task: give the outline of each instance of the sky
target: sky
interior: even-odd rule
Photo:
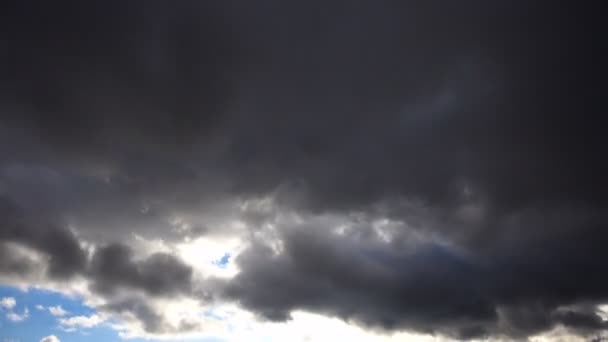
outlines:
[[[4,1],[0,6],[0,188],[0,341],[219,341],[599,341],[608,339],[608,146],[605,142],[606,45],[601,4],[546,1],[338,1],[189,1],[30,1]]]

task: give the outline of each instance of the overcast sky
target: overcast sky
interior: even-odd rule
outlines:
[[[305,341],[524,340],[569,341],[601,338],[608,326],[608,171],[606,133],[606,53],[602,7],[570,1],[283,1],[135,1],[109,0],[101,1],[4,1],[0,7],[0,283],[2,324],[12,327],[4,341],[33,338],[47,341],[78,341],[104,327],[101,340],[139,338],[220,341]],[[48,322],[27,328],[27,321],[44,314]],[[81,309],[58,311],[70,305]]]

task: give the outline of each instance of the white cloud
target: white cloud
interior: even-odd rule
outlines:
[[[67,318],[63,318],[59,320],[60,323],[63,328],[69,331],[79,328],[90,328],[98,325],[104,321],[104,320],[100,315],[94,314],[90,316],[75,316]]]
[[[322,315],[298,311],[292,313],[293,320],[281,323],[259,322],[248,313],[233,309],[224,319],[228,319],[231,327],[223,337],[228,340],[237,342],[254,341],[292,341],[296,342],[317,341],[332,341],[341,340],[357,342],[378,342],[401,341],[424,342],[444,342],[443,338],[434,336],[403,332],[391,334],[384,334],[366,330],[358,326],[346,322],[340,319],[328,317]]]
[[[43,306],[39,304],[35,306],[36,309],[40,311],[44,311],[45,310],[44,306]]]
[[[51,314],[52,315],[56,317],[62,317],[68,314],[68,312],[63,309],[59,304],[58,306],[54,306],[48,307],[48,309]]]
[[[225,278],[229,278],[238,273],[238,268],[234,262],[229,262],[222,267],[217,267],[217,261],[229,254],[229,260],[233,260],[240,253],[244,246],[244,242],[240,239],[233,236],[228,237],[218,237],[214,238],[202,237],[175,245],[176,252],[183,260],[190,261],[196,260],[198,262],[190,262],[191,266],[201,275],[204,277],[212,276]]]
[[[15,312],[12,312],[12,311],[6,314],[6,318],[11,321],[14,322],[20,322],[26,320],[28,317],[29,319],[29,312],[28,308],[25,308],[22,314],[19,314]]]
[[[59,337],[58,339],[55,335],[52,335],[44,337],[39,341],[42,342],[60,342]]]
[[[150,303],[158,313],[162,312],[168,326],[178,327],[180,322],[197,322],[196,327],[191,331],[179,331],[157,334],[145,332],[138,321],[129,321],[128,317],[124,317],[111,326],[119,332],[119,336],[125,339],[140,338],[155,340],[177,341],[206,339],[210,338],[233,342],[253,342],[292,341],[297,342],[342,340],[357,342],[379,342],[400,341],[423,342],[443,342],[448,340],[433,336],[402,332],[389,335],[366,330],[338,319],[305,312],[293,312],[293,320],[281,323],[261,322],[251,313],[231,304],[221,304],[204,307],[200,306],[199,302],[188,300],[182,300],[161,302],[152,300]]]
[[[9,309],[9,310],[14,308],[16,306],[16,302],[15,298],[11,297],[5,297],[1,299],[0,300],[0,308]]]

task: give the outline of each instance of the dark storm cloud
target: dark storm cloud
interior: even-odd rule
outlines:
[[[584,333],[608,328],[607,324],[601,319],[593,305],[569,307],[584,299],[594,302],[605,301],[608,282],[603,275],[608,269],[604,262],[591,260],[603,253],[600,246],[576,245],[582,250],[569,250],[574,244],[551,245],[545,241],[525,246],[514,244],[508,245],[509,251],[473,253],[454,246],[431,242],[416,243],[412,248],[403,248],[402,244],[383,241],[373,233],[363,237],[349,234],[339,235],[331,232],[332,226],[317,222],[315,226],[299,227],[277,227],[283,234],[283,252],[278,254],[263,243],[255,244],[236,259],[242,272],[227,284],[224,295],[239,302],[263,317],[275,321],[288,320],[293,310],[309,310],[327,314],[381,329],[412,329],[423,333],[434,332],[462,339],[503,334],[517,339],[547,330],[559,324]]]
[[[314,310],[389,329],[407,328],[465,338],[493,334],[524,336],[561,324],[585,331],[606,328],[593,311],[580,309],[581,303],[604,303],[608,298],[605,259],[608,189],[602,93],[604,64],[599,9],[545,1],[496,3],[469,1],[450,4],[425,1],[239,2],[145,2],[55,3],[34,1],[2,4],[0,108],[0,194],[44,220],[48,216],[74,224],[96,242],[106,242],[131,233],[167,237],[166,221],[175,214],[210,213],[223,201],[272,195],[282,208],[297,211],[305,217],[319,214],[388,216],[426,234],[437,235],[457,247],[426,242],[412,251],[406,233],[396,231],[393,242],[382,244],[362,224],[360,240],[328,234],[333,225],[280,227],[278,233],[286,248],[277,256],[257,242],[238,259],[242,272],[227,285],[225,295],[270,319],[283,320],[295,309]],[[160,254],[136,262],[127,245],[107,244],[94,253],[90,273],[97,290],[107,294],[120,287],[139,288],[153,295],[188,291],[192,270],[173,256]],[[37,225],[17,226],[6,210],[0,240],[21,243],[50,256],[50,274],[62,277],[84,272],[86,259],[73,236],[64,229]],[[260,214],[252,226],[269,219]]]
[[[128,4],[118,1],[87,5],[66,2],[51,4],[40,1],[3,4],[2,37],[2,88],[0,99],[3,114],[0,125],[2,168],[6,191],[12,197],[26,197],[23,201],[54,210],[67,221],[93,229],[112,231],[117,225],[129,224],[135,230],[141,227],[157,227],[151,231],[160,233],[159,221],[178,211],[184,211],[207,199],[218,185],[202,142],[207,140],[222,116],[230,90],[227,84],[231,77],[233,60],[238,54],[233,51],[232,32],[224,18],[224,9],[212,4],[206,5],[191,1],[176,5],[161,1]]]
[[[30,259],[25,256],[17,254],[19,253],[15,248],[15,247],[7,243],[2,242],[0,245],[0,274],[12,276],[13,275],[18,275],[26,277],[31,274],[37,267],[36,263]]]
[[[49,221],[39,220],[34,217],[35,213],[24,211],[15,204],[4,198],[0,197],[0,217],[2,217],[0,233],[0,243],[11,242],[23,245],[44,254],[48,259],[48,275],[53,278],[67,278],[84,271],[86,264],[86,255],[85,253],[72,233],[55,225]],[[27,273],[26,268],[22,272]]]
[[[132,251],[128,246],[117,244],[105,246],[96,251],[91,261],[91,273],[94,289],[102,293],[111,293],[121,287],[140,289],[152,295],[175,295],[180,293],[187,294],[191,289],[192,268],[170,254],[162,253],[156,253],[140,261],[133,260]]]
[[[192,268],[173,255],[162,253],[155,253],[142,259],[135,259],[130,247],[120,244],[113,244],[98,247],[90,257],[74,235],[65,229],[52,225],[45,221],[31,218],[34,214],[23,209],[3,198],[0,199],[0,275],[26,282],[44,274],[51,280],[67,282],[77,276],[89,282],[91,291],[105,300],[108,303],[98,309],[111,314],[131,314],[142,323],[146,331],[152,333],[171,333],[191,331],[198,327],[197,323],[182,320],[176,328],[167,323],[162,314],[154,311],[149,304],[151,298],[193,295]],[[22,246],[41,255],[44,259],[33,258],[21,250]],[[120,299],[124,293],[130,293],[129,300]]]
[[[54,3],[32,2],[3,4],[3,63],[3,105],[16,114],[12,119],[18,124],[28,125],[27,133],[39,135],[42,140],[52,144],[51,151],[61,147],[62,153],[73,152],[75,158],[84,158],[83,153],[118,153],[112,148],[132,146],[131,153],[141,154],[150,142],[157,141],[156,148],[168,145],[172,147],[196,137],[211,125],[223,103],[224,79],[228,78],[227,71],[230,61],[230,30],[223,25],[222,12],[212,4],[204,5],[191,1],[176,5],[161,1],[128,4],[116,1],[85,5],[73,2]]]
[[[27,152],[5,157],[25,160],[37,151],[45,157],[79,164],[92,161],[139,186],[157,188],[162,196],[184,199],[177,206],[197,200],[205,190],[196,187],[191,194],[183,184],[227,182],[225,186],[239,193],[265,193],[284,183],[296,188],[304,205],[320,210],[348,209],[393,196],[406,196],[448,206],[458,199],[464,183],[469,185],[500,210],[545,202],[607,200],[594,189],[600,186],[605,167],[598,158],[602,150],[594,91],[595,80],[586,57],[593,56],[585,41],[591,40],[579,9],[557,8],[545,14],[544,4],[485,5],[480,2],[446,5],[388,2],[382,4],[336,2],[322,6],[315,2],[294,5],[271,1],[261,4],[205,5],[189,2],[172,5],[158,1],[142,7],[111,2],[96,7],[40,5],[33,10],[15,5],[7,10],[8,57],[5,102],[6,112],[15,113],[4,121],[8,143],[21,142]],[[571,118],[584,103],[584,120]],[[34,63],[30,60],[40,55],[49,56]],[[583,134],[590,144],[578,139]]]
[[[48,274],[51,278],[63,280],[77,275],[87,277],[92,283],[92,289],[100,294],[111,295],[117,290],[125,288],[139,290],[153,296],[165,296],[190,293],[192,289],[192,268],[173,255],[165,253],[155,253],[142,259],[136,259],[130,246],[116,243],[97,247],[90,258],[74,234],[65,229],[52,225],[48,222],[29,218],[35,214],[26,211],[3,198],[0,202],[0,215],[3,219],[0,234],[0,255],[2,260],[0,270],[8,274],[20,273],[25,276],[32,270],[41,267],[40,263],[15,253],[15,249],[10,243],[26,247],[47,257]]]

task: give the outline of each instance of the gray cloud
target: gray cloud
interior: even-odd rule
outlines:
[[[19,275],[26,277],[35,272],[40,267],[36,263],[18,250],[15,245],[12,245],[6,242],[2,242],[0,245],[0,274],[5,274],[11,276]]]
[[[148,332],[178,332],[166,323],[162,315],[153,311],[146,302],[154,298],[164,298],[195,295],[193,291],[192,268],[173,255],[165,253],[155,253],[144,258],[137,259],[134,255],[131,247],[118,243],[97,246],[90,257],[75,235],[63,228],[42,221],[44,217],[34,218],[31,213],[2,198],[0,210],[3,218],[0,234],[0,275],[15,278],[22,281],[32,281],[45,274],[49,279],[66,283],[76,276],[80,277],[88,281],[92,292],[109,303],[99,309],[118,314],[129,312],[142,322]],[[128,307],[117,306],[126,292],[135,302]],[[24,246],[30,251],[40,254],[43,258],[33,258],[21,250]],[[194,322],[184,322],[180,328],[194,329]]]
[[[114,312],[121,313],[131,313],[141,321],[146,331],[153,332],[162,332],[163,318],[151,308],[147,304],[145,299],[141,298],[137,299],[132,299],[114,302],[104,306],[104,309]]]
[[[174,256],[166,253],[156,253],[140,261],[133,260],[132,252],[129,247],[119,244],[105,246],[96,251],[92,258],[90,272],[95,290],[102,293],[112,293],[116,288],[123,287],[141,289],[152,295],[164,295],[168,296],[181,293],[186,294],[191,291],[192,281],[192,269]]]
[[[0,197],[0,212],[3,218],[2,227],[0,231],[0,242],[13,242],[21,244],[45,254],[48,258],[48,273],[50,277],[57,278],[68,278],[80,272],[83,272],[86,266],[86,255],[73,234],[66,230],[55,225],[50,221],[46,221],[31,217],[32,213],[23,210],[10,201]]]
[[[129,314],[135,316],[142,324],[146,332],[153,333],[160,333],[164,334],[177,333],[186,333],[200,328],[200,322],[193,322],[183,319],[178,322],[177,326],[168,323],[161,313],[156,312],[147,302],[147,298],[134,297],[124,300],[116,300],[103,306],[102,309],[112,313],[123,314]]]
[[[581,331],[606,330],[606,326],[592,306],[575,308],[566,308],[580,300],[577,295],[582,293],[601,302],[605,297],[606,280],[600,275],[607,270],[586,257],[601,254],[599,247],[583,248],[585,252],[569,250],[543,243],[530,246],[508,245],[513,254],[505,255],[495,250],[475,252],[435,242],[416,242],[406,249],[398,240],[384,242],[373,231],[364,238],[358,235],[331,233],[333,226],[317,221],[312,226],[278,227],[283,245],[282,252],[278,253],[262,242],[254,243],[249,250],[240,255],[237,261],[242,270],[226,287],[224,295],[239,302],[267,319],[281,321],[289,319],[291,311],[300,309],[320,312],[381,329],[412,329],[422,332],[438,332],[452,337],[465,339],[502,334],[513,337],[523,337],[549,329],[559,324]],[[592,264],[597,273],[592,274],[584,270]],[[579,271],[579,276],[571,276]]]

